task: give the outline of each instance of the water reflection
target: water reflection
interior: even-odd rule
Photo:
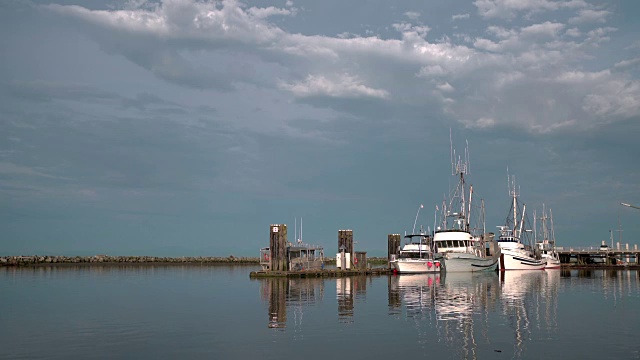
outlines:
[[[301,332],[304,315],[303,307],[307,306],[311,306],[322,300],[324,293],[324,282],[322,279],[312,278],[292,279],[284,278],[269,278],[261,280],[261,289],[262,299],[268,302],[268,328],[284,329],[287,325],[287,308],[291,308],[293,313],[293,322],[294,330]]]
[[[407,319],[413,320],[418,331],[426,333],[425,328],[435,327],[439,343],[443,343],[458,357],[476,359],[479,355],[479,349],[506,352],[504,336],[496,337],[496,329],[503,331],[494,321],[508,325],[513,341],[513,357],[519,358],[525,349],[527,340],[531,338],[532,324],[544,331],[555,331],[557,327],[557,300],[560,271],[547,272],[538,270],[533,272],[519,271],[496,273],[452,273],[440,275],[432,274],[390,276],[389,281],[388,307],[390,315],[399,316],[404,309]],[[501,318],[496,320],[495,314],[500,314]],[[422,320],[422,324],[416,323],[416,319]]]
[[[500,288],[497,273],[451,273],[444,276],[441,287],[436,296],[436,312],[439,336],[455,353],[459,357],[475,359],[478,355],[478,343],[489,344],[489,314],[494,312],[498,305],[500,297]]]
[[[531,339],[532,323],[541,324],[540,314],[547,313],[539,311],[541,308],[545,309],[548,301],[555,301],[556,297],[548,298],[544,295],[550,290],[544,286],[548,279],[546,275],[554,273],[537,270],[530,271],[508,271],[500,273],[502,305],[502,313],[506,318],[513,332],[513,349],[515,358],[520,358],[526,347],[526,341]],[[547,327],[552,322],[552,318],[545,318]]]
[[[621,268],[619,269],[568,269],[562,271],[561,276],[572,285],[583,282],[583,279],[587,279],[594,280],[589,282],[592,293],[601,293],[607,301],[612,301],[614,306],[626,296],[636,294],[640,288],[640,276],[638,276],[639,271]]]

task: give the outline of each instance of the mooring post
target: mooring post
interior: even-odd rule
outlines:
[[[391,268],[391,262],[393,261],[397,258],[400,245],[400,234],[388,234],[388,266],[390,270]]]
[[[288,271],[287,250],[287,224],[270,224],[270,269],[273,271]]]

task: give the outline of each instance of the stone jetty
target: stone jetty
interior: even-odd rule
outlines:
[[[73,257],[67,256],[35,256],[6,256],[0,257],[0,267],[5,266],[29,266],[75,264],[73,265],[107,264],[198,264],[202,265],[209,264],[259,264],[259,257],[236,257],[232,255],[227,257],[165,257],[143,256],[112,256],[106,255],[84,256],[77,256]]]

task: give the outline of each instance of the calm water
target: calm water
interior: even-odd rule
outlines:
[[[621,270],[508,272],[501,274],[412,275],[318,279],[248,279],[253,266],[94,266],[80,267],[0,268],[0,358],[148,359],[152,358],[265,359],[334,359],[398,359],[398,355],[413,358],[454,359],[465,358],[499,359],[640,359],[640,279],[637,271]]]

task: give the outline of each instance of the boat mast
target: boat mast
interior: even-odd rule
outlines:
[[[552,247],[555,252],[556,247],[555,240],[555,233],[553,220],[552,211],[553,210],[549,209],[550,215],[551,228],[550,231],[550,242],[552,243]]]
[[[534,220],[533,226],[534,238],[534,242],[538,243],[539,242],[537,236],[537,219],[536,210],[534,209]],[[544,205],[543,208],[544,210]]]
[[[524,231],[524,223],[526,208],[526,203],[523,207],[523,210],[521,219],[519,229],[519,233],[521,236]]]
[[[466,231],[469,231],[470,222],[469,221],[471,206],[471,201],[469,201],[469,211],[467,212],[466,192],[465,181],[465,174],[469,174],[469,158],[468,141],[467,141],[464,153],[464,157],[457,156],[452,144],[452,140],[451,129],[450,130],[450,146],[452,170],[452,175],[459,176],[459,182],[450,200],[450,208],[454,208],[453,203],[457,197],[460,201],[459,208],[459,213],[452,213],[451,216],[456,218],[455,222],[458,224],[458,229]],[[471,200],[471,193],[470,191],[469,199]]]
[[[512,180],[513,187],[510,191],[513,199],[513,236],[517,236],[519,239],[519,235],[517,233],[517,195],[515,191],[515,179]]]
[[[543,204],[543,216],[542,220],[543,232],[543,240],[547,240],[548,241],[550,237],[549,234],[549,230],[547,226],[547,218],[545,209],[545,205]]]

